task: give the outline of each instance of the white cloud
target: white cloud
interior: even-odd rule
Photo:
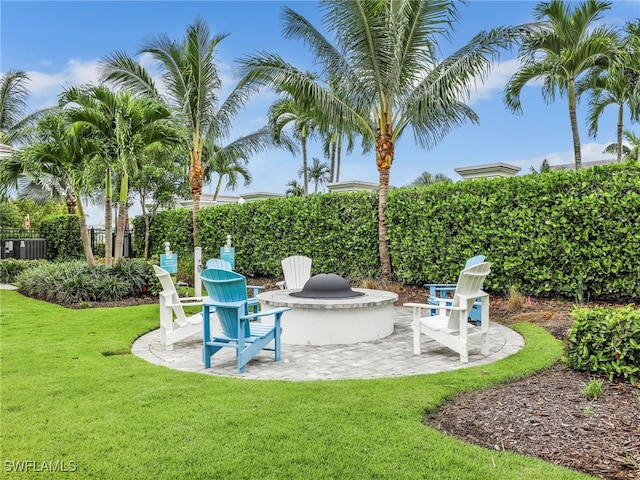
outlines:
[[[532,166],[538,170],[545,158],[551,166],[565,164],[574,165],[575,161],[573,149],[560,152],[550,152],[544,155],[525,159],[511,161],[507,162],[512,165],[521,167],[521,173],[528,173]],[[610,160],[614,159],[614,156],[602,153],[608,143],[599,143],[592,142],[581,145],[581,157],[583,163],[595,161]]]
[[[72,59],[67,62],[62,71],[54,73],[46,73],[38,71],[28,71],[30,82],[28,86],[31,96],[30,100],[34,109],[37,109],[56,105],[58,96],[66,87],[91,83],[97,84],[98,80],[97,66],[98,60],[83,61]]]

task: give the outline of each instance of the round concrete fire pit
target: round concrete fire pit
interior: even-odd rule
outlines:
[[[260,293],[257,298],[265,310],[278,307],[287,307],[292,308],[281,317],[282,332],[281,341],[286,344],[309,345],[349,344],[374,341],[391,335],[394,329],[393,316],[393,304],[398,298],[397,294],[381,290],[363,289],[351,289],[359,295],[343,298],[308,298],[290,294],[301,290],[277,290]]]

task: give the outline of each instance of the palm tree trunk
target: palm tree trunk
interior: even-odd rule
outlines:
[[[623,103],[620,103],[618,111],[617,134],[617,162],[620,163],[622,162],[623,136],[623,120],[624,108]]]
[[[215,202],[217,199],[217,197],[221,188],[222,180],[222,176],[220,173],[219,177],[212,200]]]
[[[340,177],[341,157],[341,144],[340,141],[337,147],[336,164],[336,169],[335,182],[339,182]]]
[[[382,279],[385,281],[392,281],[392,273],[390,255],[389,251],[388,232],[386,222],[386,208],[388,197],[390,169],[381,169],[379,179],[379,193],[378,218],[379,253]]]
[[[306,147],[307,143],[306,134],[303,129],[301,141],[303,161],[303,182],[304,194],[308,196],[308,174],[307,149]]]
[[[379,188],[378,223],[379,243],[379,253],[381,268],[381,273],[383,281],[391,281],[393,277],[389,248],[388,232],[386,222],[386,208],[388,197],[390,169],[394,159],[394,153],[393,130],[388,118],[388,113],[385,112],[383,118],[379,120],[376,140],[376,165],[380,173]],[[384,134],[382,129],[384,126]]]
[[[582,168],[581,151],[580,139],[578,129],[576,110],[576,102],[575,85],[573,80],[570,80],[568,88],[569,106],[569,113],[570,117],[573,141],[574,148],[575,166],[575,170]]]
[[[112,206],[112,192],[111,173],[110,169],[107,169],[105,177],[105,226],[104,230],[105,240],[105,265],[110,268],[112,264],[112,229],[113,225]]]
[[[79,218],[81,238],[86,259],[87,263],[91,266],[95,265],[95,261],[91,247],[91,243],[87,227],[84,211],[81,200],[79,195],[76,195],[77,201],[76,200],[77,210],[76,214]]]
[[[202,148],[201,149],[199,138],[194,135],[194,147],[192,151],[191,166],[189,173],[190,184],[193,200],[192,216],[193,230],[193,237],[194,247],[198,246],[197,215],[200,207],[200,203],[203,186],[204,174],[201,158]]]
[[[334,134],[332,138],[331,144],[330,163],[330,175],[329,182],[333,184],[335,176],[336,160],[336,135]]]
[[[118,214],[116,232],[115,250],[114,261],[113,263],[116,264],[121,260],[123,251],[124,237],[127,214],[128,190],[128,173],[123,172],[120,189],[120,193]]]

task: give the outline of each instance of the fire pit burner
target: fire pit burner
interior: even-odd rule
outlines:
[[[336,274],[319,274],[310,278],[305,284],[301,291],[289,293],[291,296],[304,298],[321,299],[337,299],[357,297],[365,293],[352,290],[346,280]]]

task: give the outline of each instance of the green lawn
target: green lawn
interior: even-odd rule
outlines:
[[[134,338],[158,326],[158,306],[152,305],[122,308],[73,310],[26,298],[13,291],[0,291],[1,393],[1,465],[3,478],[43,478],[42,469],[76,469],[75,473],[65,472],[47,473],[45,478],[202,479],[290,479],[515,479],[582,479],[590,477],[523,456],[484,449],[447,437],[421,423],[422,416],[456,392],[485,387],[529,374],[553,363],[561,354],[561,345],[540,327],[523,323],[516,327],[526,338],[526,347],[515,355],[494,364],[447,373],[389,379],[299,382],[254,381],[181,372],[149,364],[128,353]]]

